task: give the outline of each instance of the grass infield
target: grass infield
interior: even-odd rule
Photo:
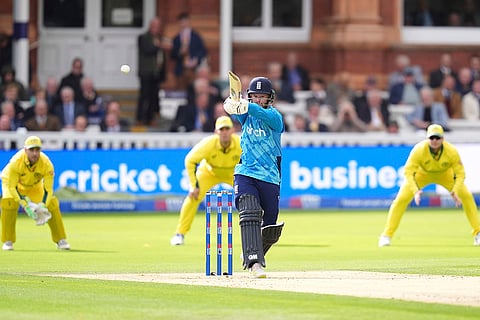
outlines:
[[[480,308],[382,299],[356,298],[342,296],[214,287],[45,277],[44,274],[87,273],[204,273],[205,255],[204,248],[205,236],[204,213],[198,214],[183,246],[173,247],[168,244],[177,224],[178,214],[168,213],[136,213],[127,214],[64,214],[64,223],[72,251],[58,251],[50,239],[48,227],[37,227],[31,219],[21,213],[17,222],[17,241],[13,252],[0,252],[0,317],[7,319],[240,319],[260,318],[269,319],[421,319],[477,319]],[[391,247],[377,248],[377,239],[385,224],[386,211],[284,211],[279,218],[286,223],[282,237],[268,254],[267,271],[352,270],[422,274],[480,276],[480,248],[472,246],[473,239],[466,218],[461,209],[410,210],[405,215]],[[234,213],[234,275],[243,271],[238,257],[241,250],[238,217]],[[213,246],[216,238],[214,233],[211,240]]]

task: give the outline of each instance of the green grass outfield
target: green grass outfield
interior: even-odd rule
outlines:
[[[134,282],[72,279],[59,277],[46,277],[41,274],[84,273],[204,273],[204,214],[198,214],[184,246],[171,247],[169,241],[175,229],[178,215],[170,213],[151,213],[111,214],[64,214],[64,222],[72,251],[58,251],[50,239],[48,227],[38,227],[22,213],[17,222],[17,242],[13,252],[0,251],[0,318],[6,319],[278,319],[479,319],[480,308],[411,302],[383,299],[356,298],[341,296],[244,289]],[[384,272],[480,276],[480,247],[474,247],[469,225],[461,209],[410,210],[405,215],[391,247],[378,249],[377,241],[386,219],[386,211],[283,211],[279,219],[286,222],[282,238],[268,254],[267,271],[352,270]],[[235,214],[234,229],[234,273],[243,272],[238,256],[241,250],[238,220]]]

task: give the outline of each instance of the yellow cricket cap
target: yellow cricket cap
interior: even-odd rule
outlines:
[[[223,128],[231,128],[233,127],[233,123],[230,117],[226,116],[222,116],[218,118],[217,118],[215,126],[216,131],[217,130],[219,130]]]
[[[41,139],[37,136],[31,136],[27,137],[24,143],[24,147],[27,149],[36,148],[42,148],[42,143]]]
[[[436,124],[432,124],[428,126],[427,131],[427,138],[429,138],[433,136],[443,137],[444,135],[444,131],[441,125]]]

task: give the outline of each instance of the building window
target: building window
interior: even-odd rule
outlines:
[[[311,0],[233,0],[233,38],[234,42],[305,42],[310,41],[311,19]]]
[[[402,38],[404,43],[423,44],[441,44],[476,45],[480,44],[480,0],[464,0],[460,1],[456,0],[403,0],[403,19]]]
[[[85,28],[85,0],[73,0],[69,1],[55,0],[43,0],[43,19],[44,27],[53,28]]]

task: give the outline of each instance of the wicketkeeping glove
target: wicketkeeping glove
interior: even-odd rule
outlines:
[[[32,203],[30,206],[33,210],[36,215],[37,215],[37,219],[35,219],[37,227],[43,225],[50,220],[52,216],[51,214],[46,207],[44,203],[40,203],[38,204]]]
[[[245,99],[241,99],[238,101],[234,100],[230,97],[228,97],[224,102],[224,109],[229,115],[234,114],[239,115],[244,114],[248,112],[248,101]]]
[[[37,215],[34,210],[31,206],[32,203],[28,197],[25,197],[25,199],[21,199],[20,202],[20,204],[23,209],[28,216],[35,220],[37,220]]]

